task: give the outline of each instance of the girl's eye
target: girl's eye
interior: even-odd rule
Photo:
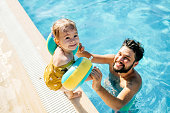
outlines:
[[[74,35],[74,39],[75,38],[79,35]]]
[[[66,37],[65,39],[70,39],[70,37]]]

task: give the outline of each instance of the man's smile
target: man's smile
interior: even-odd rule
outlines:
[[[116,67],[122,67],[123,66],[124,68],[124,64],[120,62],[117,62],[115,63]]]

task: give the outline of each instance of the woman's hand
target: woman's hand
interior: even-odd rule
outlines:
[[[100,70],[98,68],[94,67],[91,73],[91,76],[93,80],[92,87],[95,91],[96,91],[100,90],[101,86],[102,74]]]

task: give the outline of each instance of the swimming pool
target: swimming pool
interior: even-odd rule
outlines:
[[[42,0],[44,1],[36,0],[19,0],[19,1],[43,36],[46,38],[50,32],[51,27],[54,21],[63,17],[68,18],[76,22],[79,34],[80,40],[88,51],[92,53],[99,54],[115,54],[119,50],[120,46],[125,38],[131,38],[135,39],[139,41],[143,44],[145,49],[145,53],[144,57],[140,62],[136,69],[141,75],[143,80],[142,88],[137,95],[137,99],[134,104],[130,110],[133,113],[166,113],[170,112],[170,47],[170,0],[139,0],[141,1],[133,0],[81,0],[77,1],[73,0],[60,0],[56,1]],[[91,86],[91,82],[87,82],[81,87],[100,113],[110,113],[111,109],[104,104],[104,103],[92,89]],[[103,81],[108,75],[108,65],[100,65],[95,64],[100,68],[103,74]]]

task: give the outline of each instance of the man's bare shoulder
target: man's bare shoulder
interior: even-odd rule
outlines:
[[[130,78],[129,77],[128,83],[128,87],[132,89],[133,91],[137,92],[141,87],[142,83],[142,79],[138,72],[136,71],[135,71],[133,76]]]

